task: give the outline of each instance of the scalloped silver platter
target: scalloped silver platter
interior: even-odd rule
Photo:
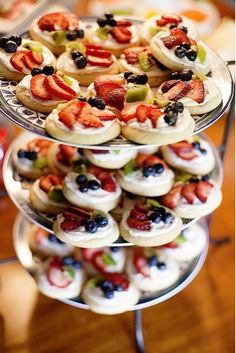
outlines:
[[[46,115],[41,113],[36,112],[22,105],[15,97],[15,87],[18,82],[0,79],[0,111],[11,120],[22,128],[40,136],[58,143],[62,143],[73,146],[87,148],[105,149],[110,148],[110,149],[123,148],[142,148],[143,146],[127,140],[121,136],[113,140],[100,145],[86,145],[74,144],[57,140],[49,135],[44,128],[44,126]],[[222,102],[216,109],[211,112],[195,118],[196,125],[194,134],[197,134],[207,128],[219,119],[224,113],[232,100],[234,88],[232,77],[226,65],[220,57],[212,50],[208,46],[208,51],[210,56],[211,68],[211,76],[217,83],[221,90],[222,96]],[[96,17],[81,17],[81,21],[86,22],[88,26],[95,22]],[[144,21],[131,19],[138,24],[140,24]],[[27,37],[29,33],[25,32],[22,36]]]
[[[181,275],[178,281],[174,285],[163,291],[152,294],[148,293],[144,293],[138,303],[129,310],[130,311],[146,308],[160,303],[172,297],[181,291],[190,284],[197,275],[201,269],[205,261],[207,255],[209,242],[209,236],[207,226],[205,221],[201,221],[201,224],[204,228],[206,232],[207,241],[204,249],[200,255],[196,259],[191,262],[187,263],[183,263],[181,266]],[[15,220],[13,230],[13,242],[17,257],[24,268],[33,276],[36,270],[37,266],[32,253],[29,246],[27,234],[27,227],[29,222],[19,213]],[[78,298],[68,299],[60,299],[60,301],[68,305],[76,307],[81,309],[85,309],[89,310],[89,306],[83,302],[83,301],[79,296]]]
[[[23,132],[20,136],[16,138],[10,146],[4,159],[3,172],[4,181],[6,189],[10,197],[19,210],[24,214],[24,216],[34,223],[48,231],[48,232],[53,233],[52,227],[54,218],[47,215],[39,212],[33,208],[29,200],[29,188],[32,182],[30,182],[24,178],[20,177],[17,172],[14,166],[13,161],[13,151],[24,142],[35,137],[27,132]],[[209,139],[204,136],[201,136],[205,139],[210,143],[214,153],[216,164],[215,168],[211,174],[213,178],[217,183],[220,187],[222,185],[223,175],[223,169],[221,160],[219,154],[217,150]],[[116,246],[129,246],[133,244],[126,241],[121,237],[115,242]],[[195,218],[193,219],[183,219],[183,229],[195,222],[200,218]]]

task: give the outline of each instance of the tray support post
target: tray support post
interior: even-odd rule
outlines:
[[[135,336],[137,351],[137,353],[145,353],[145,348],[143,335],[142,322],[142,313],[141,309],[138,309],[134,311],[134,322]]]

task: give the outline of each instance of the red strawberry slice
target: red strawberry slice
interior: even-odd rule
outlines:
[[[103,275],[105,278],[113,283],[113,285],[120,285],[122,286],[124,290],[128,290],[129,286],[129,282],[128,280],[123,274],[119,273],[107,273]]]
[[[44,239],[48,237],[49,233],[45,230],[40,228],[37,228],[34,234],[34,239],[37,245],[38,243],[39,245],[43,243]]]
[[[133,228],[139,230],[145,231],[149,231],[151,228],[151,222],[149,220],[145,221],[139,221],[134,218],[133,219],[130,215],[127,219],[127,223],[130,228]]]
[[[56,155],[57,160],[61,162],[62,160],[64,164],[69,165],[70,165],[72,160],[75,156],[76,152],[76,148],[70,146],[64,145],[59,145],[59,150],[57,154]]]
[[[34,76],[33,76],[30,82],[30,89],[33,96],[40,99],[44,100],[48,100],[52,99],[52,95],[51,94],[47,89],[45,85],[45,75],[41,74],[38,75]]]
[[[152,125],[155,129],[156,128],[156,124],[158,119],[163,115],[163,113],[157,106],[151,105],[150,104],[149,111],[149,116],[148,116],[152,123]]]
[[[74,206],[70,206],[67,208],[67,212],[69,212],[85,219],[89,219],[91,218],[90,216],[90,212],[84,209],[79,208]]]
[[[146,121],[148,118],[149,110],[149,106],[148,106],[144,104],[140,104],[137,108],[136,113],[136,117],[138,121],[142,123]]]
[[[38,138],[32,140],[28,143],[27,144],[27,149],[33,151],[33,150],[37,152],[47,152],[48,148],[52,145],[52,142],[42,139]]]
[[[132,257],[133,263],[133,264],[138,273],[140,273],[145,277],[150,277],[150,268],[148,265],[146,257],[145,258],[143,248],[137,249],[138,248],[134,248],[133,259]]]
[[[162,246],[165,248],[175,249],[179,247],[179,244],[176,242],[172,242],[168,243]]]
[[[144,203],[140,202],[137,202],[134,207],[135,209],[136,210],[142,213],[146,214],[148,213],[148,209],[146,208]]]
[[[47,274],[47,278],[50,284],[57,287],[58,288],[65,288],[69,286],[72,281],[72,279],[70,279],[63,274],[63,269],[55,266],[50,266],[47,271],[46,276]]]
[[[68,101],[74,98],[76,94],[72,89],[73,93],[69,92],[63,88],[58,85],[59,80],[55,79],[54,75],[50,76],[46,76],[45,79],[45,86],[50,93],[63,100],[68,100]],[[70,88],[69,85],[68,88]],[[57,77],[56,74],[55,76]]]
[[[136,164],[138,168],[142,168],[145,162],[149,155],[144,153],[140,153],[142,152],[138,153],[138,154],[135,159]]]
[[[111,192],[115,192],[116,190],[116,184],[113,178],[109,176],[109,177],[106,178],[102,180],[101,185],[103,190],[104,189],[106,191]]]
[[[180,16],[173,14],[166,14],[162,15],[160,19],[156,20],[157,27],[158,26],[164,26],[168,24],[174,24],[178,25],[178,24],[183,21],[182,20]]]
[[[132,22],[127,20],[119,20],[116,22],[116,26],[121,27],[128,27],[132,26]]]
[[[102,76],[98,76],[94,81],[94,84],[95,90],[99,89],[99,86],[104,83],[106,82],[106,83],[110,82],[115,83],[120,86],[123,86],[121,85],[125,84],[125,78],[119,75],[100,75]]]
[[[106,269],[107,265],[104,262],[102,258],[103,253],[104,255],[104,250],[99,250],[101,251],[96,251],[93,255],[91,260],[92,262],[92,263],[97,270],[101,273],[106,273]]]
[[[64,219],[70,221],[75,221],[77,222],[79,226],[83,226],[85,224],[86,220],[87,219],[82,216],[75,214],[74,212],[64,211],[63,214]]]
[[[148,47],[133,47],[125,49],[123,53],[124,53],[126,61],[130,64],[134,64],[138,62],[138,57],[139,53],[144,52],[144,51],[150,56],[152,55],[150,49],[149,51]]]
[[[88,262],[90,262],[91,261],[94,254],[102,250],[102,248],[81,248],[80,250],[81,252],[83,261]]]
[[[193,204],[194,203],[195,195],[196,183],[190,182],[184,185],[183,186],[181,191],[181,195],[189,204]]]
[[[204,102],[205,96],[205,90],[203,81],[199,80],[192,80],[189,82],[190,88],[186,94],[185,92],[185,96],[189,97],[190,98],[198,103],[200,103]]]
[[[164,82],[162,86],[161,85],[161,89],[162,93],[166,93],[167,92],[178,83],[181,81],[179,80],[170,80],[165,82]]]
[[[145,211],[145,213],[139,211],[135,209],[132,209],[130,212],[130,217],[131,217],[139,221],[144,221],[148,220],[148,216]]]
[[[111,35],[118,43],[123,44],[130,43],[132,35],[132,32],[130,31],[125,27],[115,26],[117,27],[112,28],[110,32]]]
[[[134,119],[135,117],[136,119],[136,112],[137,106],[133,105],[129,106],[128,106],[124,108],[121,112],[121,120],[125,122],[126,123],[130,120]]]
[[[206,181],[199,181],[196,186],[195,193],[195,194],[200,201],[204,203],[208,201],[207,200],[213,186],[212,184]]]
[[[21,72],[23,71],[25,65],[24,64],[24,58],[26,51],[19,51],[15,52],[12,56],[11,55],[10,62],[15,69]]]
[[[53,74],[51,77],[53,78],[55,82],[59,87],[72,95],[73,95],[73,98],[76,94],[76,92],[69,86],[68,86],[62,78],[56,74]]]
[[[41,65],[43,62],[43,55],[41,53],[37,53],[33,51],[29,51],[28,54],[28,55],[33,62],[38,65]]]
[[[96,93],[98,96],[102,97],[106,104],[116,108],[121,111],[124,107],[125,95],[125,89],[121,86],[118,84],[114,82],[99,82],[94,85]]]
[[[67,105],[59,112],[59,121],[63,122],[69,129],[72,129],[82,109],[87,103],[85,102],[81,102],[77,101],[79,102],[72,102]],[[35,76],[36,77],[40,75]]]
[[[87,58],[88,64],[92,66],[106,67],[110,67],[113,63],[113,61],[112,57],[106,58],[107,57],[101,58],[100,58],[96,56],[94,56],[88,55]]]
[[[87,109],[83,109],[80,114],[80,115],[77,119],[83,126],[88,128],[92,127],[96,128],[104,126],[103,125],[102,121],[95,115],[94,114],[90,109],[91,109],[91,107]]]
[[[175,100],[175,101],[184,97],[189,91],[191,87],[190,87],[189,83],[181,81],[176,84],[170,89],[169,90],[166,94],[167,98],[170,100]]]
[[[176,27],[171,30],[171,35],[175,37],[181,41],[181,43],[186,43],[190,44],[190,42],[189,38],[184,31],[183,32],[180,28]]]
[[[62,185],[63,181],[62,177],[53,174],[49,174],[41,177],[40,178],[39,182],[39,186],[44,192],[48,193],[53,186],[55,186]]]
[[[180,142],[175,144],[169,145],[169,146],[179,158],[190,161],[198,157],[197,153],[195,152],[193,147],[191,143],[190,143],[186,140],[184,140]]]
[[[167,207],[172,209],[178,206],[178,204],[181,198],[181,195],[182,185],[177,185],[179,186],[174,186],[169,193],[163,196],[162,195],[161,202],[162,204]]]
[[[136,113],[137,120],[142,123],[144,122],[149,118],[152,122],[153,127],[156,127],[156,123],[159,117],[163,114],[157,106],[144,104],[140,104],[137,108]]]
[[[181,38],[178,38],[172,35],[168,36],[166,36],[161,38],[161,40],[165,46],[166,48],[170,49],[176,46],[178,46],[182,44],[181,40],[179,39]]]
[[[70,219],[67,219],[63,220],[63,221],[60,226],[61,226],[62,230],[66,232],[69,232],[78,228],[82,226],[81,222],[80,220]]]
[[[100,58],[111,58],[112,54],[109,50],[104,49],[100,47],[99,48],[97,47],[91,47],[91,45],[86,45],[86,55],[89,55]]]
[[[168,167],[167,165],[162,159],[155,155],[148,155],[148,156],[144,163],[145,165],[149,165],[152,166],[156,164],[160,164],[159,163],[163,165],[163,167],[167,169]]]
[[[27,51],[24,56],[23,59],[23,60],[25,67],[31,71],[34,68],[38,66],[33,59],[32,55],[31,54],[32,52],[31,51]]]
[[[60,29],[63,30],[74,30],[78,28],[78,20],[77,16],[72,13],[66,12],[59,12],[55,13],[50,13],[43,16],[39,19],[38,24],[39,28],[43,31],[45,30],[48,31],[52,31]]]

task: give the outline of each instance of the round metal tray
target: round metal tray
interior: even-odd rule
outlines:
[[[49,135],[47,133],[44,127],[46,115],[34,111],[26,107],[17,100],[15,94],[15,88],[18,82],[0,79],[0,111],[11,120],[22,128],[27,130],[40,136],[58,143],[62,143],[73,146],[88,148],[104,149],[111,148],[109,149],[134,148],[142,148],[143,146],[127,140],[121,136],[113,140],[97,146],[74,144],[57,140]],[[196,117],[195,116],[196,124],[194,134],[196,134],[207,128],[219,119],[224,114],[232,99],[234,88],[232,77],[226,65],[220,57],[212,50],[208,47],[208,52],[210,57],[211,67],[211,77],[214,79],[221,90],[222,96],[222,102],[218,107],[209,113]],[[97,17],[80,17],[81,21],[85,23],[89,26],[96,21]],[[136,20],[132,19],[137,25],[142,24],[142,20]],[[23,36],[27,37],[29,33],[24,33]]]
[[[208,250],[209,240],[208,229],[205,221],[201,219],[201,224],[204,228],[206,232],[206,246],[200,255],[196,259],[191,262],[181,264],[181,274],[179,279],[174,285],[163,291],[158,292],[153,294],[147,293],[143,293],[138,303],[129,310],[131,311],[146,308],[160,303],[172,297],[181,291],[190,284],[197,275],[201,269],[205,261],[207,254]],[[14,223],[13,232],[13,241],[15,250],[18,258],[23,267],[33,276],[36,270],[37,266],[36,262],[33,260],[33,255],[30,249],[28,241],[27,227],[29,226],[29,222],[20,214],[16,218]],[[82,299],[79,296],[78,298],[68,299],[61,299],[60,301],[64,303],[78,308],[85,309],[89,309],[88,305],[84,303]]]
[[[52,227],[54,219],[54,217],[46,216],[48,215],[39,212],[33,208],[29,200],[29,188],[33,182],[19,176],[14,166],[13,159],[13,151],[19,146],[34,137],[34,136],[24,131],[18,138],[16,138],[10,146],[4,159],[3,172],[4,181],[6,189],[10,197],[19,210],[31,221],[36,224],[48,231],[48,232],[53,233]],[[205,139],[210,143],[215,157],[215,167],[211,174],[213,179],[214,179],[220,187],[222,185],[223,173],[223,169],[221,160],[217,150],[209,139],[204,136],[201,136]],[[126,241],[121,237],[114,243],[118,246],[123,246],[134,245]],[[193,219],[183,219],[183,229],[190,225],[198,220],[198,217]]]

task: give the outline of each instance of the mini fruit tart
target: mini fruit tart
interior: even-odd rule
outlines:
[[[64,180],[63,191],[64,195],[70,203],[80,207],[91,209],[96,209],[102,211],[107,212],[111,210],[117,206],[121,193],[121,189],[116,180],[108,171],[97,166],[89,165],[87,169],[82,173],[76,173],[72,172],[68,173]]]
[[[110,247],[100,248],[96,249],[98,251],[94,251],[94,252],[90,260],[90,264],[93,268],[93,273],[97,274],[102,273],[100,274],[108,273],[121,272],[123,271],[126,259],[126,255],[125,250],[124,248],[119,246],[120,247]],[[85,252],[89,250],[95,250],[95,249],[81,249],[82,253],[85,251]],[[83,259],[84,257],[86,255],[83,255]]]
[[[120,17],[114,18],[112,14],[107,13],[104,17],[98,18],[97,23],[88,34],[88,39],[90,43],[94,44],[98,44],[105,48],[110,50],[116,57],[120,56],[125,48],[127,48],[139,45],[140,41],[140,37],[138,29],[136,25],[132,21],[124,19]]]
[[[121,113],[122,133],[127,139],[140,144],[154,144],[159,146],[162,145],[177,142],[192,135],[195,127],[195,123],[188,110],[184,108],[183,104],[180,102],[169,103],[164,109],[155,104],[143,104],[143,103],[125,107]]]
[[[40,256],[40,257],[57,256],[66,256],[71,254],[74,252],[74,248],[72,245],[63,243],[57,238],[56,238],[54,234],[49,233],[43,229],[38,227],[34,225],[32,225],[30,229],[29,237],[30,247],[33,253]]]
[[[215,164],[215,160],[213,152],[210,144],[199,136],[194,136],[188,139],[178,142],[178,143],[162,146],[161,149],[162,154],[166,162],[171,166],[179,170],[187,173],[194,174],[204,175],[210,173],[214,168]]]
[[[44,66],[49,65],[56,66],[56,60],[54,56],[49,49],[38,42],[27,39],[23,39],[19,36],[15,35],[10,37],[4,37],[0,39],[0,76],[5,78],[8,80],[20,81],[27,75],[31,72],[33,68],[41,68]]]
[[[194,260],[198,256],[199,256],[204,249],[206,245],[206,232],[202,226],[198,223],[194,223],[189,227],[183,230],[179,236],[173,241],[169,243],[164,245],[162,249],[168,258],[175,261],[179,263],[188,262]]]
[[[49,297],[60,299],[67,298],[72,298],[77,297],[80,293],[84,279],[84,272],[82,268],[81,262],[75,258],[71,256],[60,257],[56,256],[48,259],[40,266],[36,276],[38,287],[40,292]]]
[[[185,68],[192,70],[196,74],[206,74],[210,72],[210,59],[208,54],[207,49],[203,42],[197,41],[189,36],[182,30],[178,28],[173,28],[169,34],[163,31],[156,34],[151,40],[150,45],[150,49],[155,57],[164,65],[172,70],[181,70]]]
[[[55,174],[47,174],[49,175],[42,176],[33,183],[30,190],[30,201],[34,208],[39,211],[54,215],[59,213],[67,207],[67,202],[63,194],[62,190],[63,178]]]
[[[59,55],[65,51],[66,44],[71,41],[83,41],[85,35],[84,30],[80,24],[78,19],[76,15],[69,12],[62,12],[48,13],[40,17],[35,19],[32,23],[29,30],[30,36],[35,40],[41,43],[49,48],[55,55]]]
[[[102,98],[107,105],[111,107],[115,108],[120,111],[123,109],[125,104],[129,106],[136,102],[143,102],[148,100],[152,98],[153,94],[148,83],[148,78],[146,74],[133,75],[131,71],[126,73],[117,75],[102,75],[97,77],[91,85],[89,85],[87,93],[88,97],[95,95]]]
[[[89,211],[84,209],[71,206],[66,210],[62,213],[58,215],[53,227],[55,235],[61,240],[72,245],[84,248],[95,248],[99,247],[106,246],[116,241],[119,235],[119,229],[117,224],[111,216],[110,214],[95,210],[93,211]]]
[[[142,26],[141,31],[142,42],[145,46],[150,42],[151,38],[159,32],[167,32],[167,35],[173,28],[178,28],[185,32],[188,36],[194,39],[198,37],[197,29],[193,22],[187,18],[176,14],[168,13],[166,14],[158,15],[146,20]]]
[[[158,91],[159,95],[163,95],[167,99],[171,101],[179,101],[183,103],[185,108],[193,115],[198,115],[207,113],[213,110],[221,103],[222,99],[222,95],[220,90],[216,83],[213,79],[208,77],[204,75],[194,75],[192,71],[188,69],[184,69],[180,72],[172,72],[170,80],[165,82],[159,87]]]
[[[53,66],[46,66],[42,69],[35,68],[31,71],[31,75],[25,76],[22,81],[20,81],[16,88],[16,96],[19,101],[29,108],[37,112],[45,113],[49,113],[60,104],[71,100],[79,94],[80,90],[79,83],[73,78],[67,76],[59,72],[54,73],[54,69]]]
[[[209,214],[215,210],[220,204],[222,199],[222,194],[220,189],[213,180],[206,176],[198,177],[194,176],[188,180],[184,182],[179,182],[175,184],[170,192],[166,195],[161,197],[161,203],[165,206],[170,208],[174,210],[179,217],[188,219],[201,217]]]
[[[45,129],[49,134],[57,139],[75,144],[79,144],[94,145],[103,143],[113,139],[119,136],[121,129],[117,114],[107,109],[103,100],[98,97],[91,97],[87,103],[86,98],[79,97],[79,100],[72,101],[67,104],[54,109],[52,113],[48,116],[45,122]]]
[[[133,149],[124,149],[104,150],[84,149],[83,152],[85,157],[93,164],[100,167],[111,169],[117,169],[121,168],[128,162],[133,158],[136,156],[137,152]]]
[[[180,270],[178,264],[174,261],[164,259],[160,252],[158,256],[154,248],[147,248],[135,247],[131,250],[131,254],[127,263],[126,269],[128,276],[131,281],[139,290],[144,291],[152,292],[161,291],[166,289],[174,284],[178,279],[180,275]]]
[[[131,72],[136,75],[143,74],[141,73],[146,73],[148,80],[148,84],[152,87],[156,87],[160,85],[164,81],[169,77],[170,71],[155,58],[148,47],[133,47],[131,48],[125,49],[121,56],[119,61],[120,71],[123,72]]]
[[[106,274],[90,279],[86,284],[82,294],[83,299],[87,305],[88,304],[91,310],[97,313],[102,314],[112,315],[122,313],[132,308],[139,300],[140,294],[137,288],[131,283],[129,281],[125,275],[118,273]]]
[[[84,44],[76,42],[72,42],[67,45],[67,49],[64,53],[59,56],[57,63],[57,69],[61,71],[65,74],[75,78],[79,81],[81,86],[88,86],[92,82],[93,82],[98,75],[109,74],[117,74],[119,71],[118,63],[116,57],[108,50],[103,48],[99,45],[91,44]]]
[[[14,151],[13,155],[14,165],[20,175],[24,176],[30,179],[36,179],[43,175],[47,174],[49,171],[49,166],[48,159],[47,155],[48,151],[52,144],[53,143],[44,139],[36,138],[38,139],[33,139],[25,143]]]
[[[182,220],[170,209],[162,206],[154,200],[147,199],[146,203],[136,203],[133,209],[124,213],[120,226],[120,231],[123,238],[131,243],[140,246],[159,246],[174,240],[180,233],[182,225]]]
[[[47,158],[48,156],[48,163],[51,171],[54,173],[62,175],[66,175],[68,173],[73,170],[77,170],[84,163],[84,159],[79,148],[61,144],[53,143],[55,144],[52,144],[48,151]]]
[[[145,198],[129,192],[127,192],[123,190],[120,198],[117,207],[112,210],[111,213],[117,222],[120,222],[125,211],[126,212],[132,209],[137,202],[138,201],[145,201]]]
[[[145,196],[158,196],[166,194],[171,188],[173,184],[174,180],[174,173],[161,158],[155,155],[150,155],[143,153],[138,153],[137,157],[126,164],[123,168],[117,171],[117,178],[118,182],[123,189],[134,194]]]

